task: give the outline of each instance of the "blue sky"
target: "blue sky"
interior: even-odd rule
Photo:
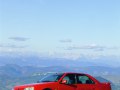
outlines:
[[[0,0],[0,52],[28,52],[40,54],[45,55],[57,56],[62,57],[70,57],[77,58],[83,55],[86,56],[90,56],[94,57],[99,56],[120,56],[120,5],[120,1],[118,0]]]

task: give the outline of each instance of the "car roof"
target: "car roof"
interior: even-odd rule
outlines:
[[[84,73],[83,73],[71,72],[64,72],[64,74],[77,74],[88,75]]]

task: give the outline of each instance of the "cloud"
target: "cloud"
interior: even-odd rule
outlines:
[[[28,46],[19,46],[12,44],[0,44],[0,48],[26,48]]]
[[[95,44],[89,44],[91,45],[79,46],[71,46],[64,49],[67,50],[80,50],[80,49],[84,50],[88,50],[101,51],[113,49],[119,49],[116,47],[112,47],[102,46]]]
[[[26,41],[30,38],[20,37],[11,37],[7,38],[15,41]]]
[[[64,39],[62,40],[58,40],[62,43],[71,43],[73,41],[70,39]]]
[[[27,50],[27,48],[28,46],[17,45],[8,43],[6,44],[0,44],[0,53],[5,53],[3,54],[7,53],[11,53],[10,54],[13,52],[17,52],[15,53],[20,52],[25,52],[23,51]]]

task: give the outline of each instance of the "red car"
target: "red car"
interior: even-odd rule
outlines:
[[[30,84],[18,86],[15,86],[13,90],[111,90],[111,86],[110,83],[106,82],[107,83],[102,83],[97,80],[91,76],[87,74],[77,73],[55,73],[57,74],[53,74],[46,77],[40,80],[39,83]]]

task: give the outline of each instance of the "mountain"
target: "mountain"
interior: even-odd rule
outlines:
[[[40,73],[53,72],[76,72],[87,73],[95,76],[102,75],[100,76],[105,75],[120,75],[120,68],[113,68],[109,67],[95,66],[83,67],[79,67],[75,66],[77,67],[65,66],[53,66],[43,67],[27,66],[21,66],[13,64],[6,64],[8,65],[0,66],[0,75],[12,76],[13,77],[28,76],[36,73]]]
[[[90,74],[94,76],[98,76],[98,79],[102,80],[106,80],[106,79],[112,82],[113,84],[113,90],[120,90],[120,65],[119,58],[105,57],[96,58],[92,59],[92,58],[81,57],[77,59],[71,59],[52,57],[41,57],[37,55],[24,55],[12,54],[4,55],[0,54],[0,90],[11,90],[11,88],[15,85],[19,85],[27,83],[31,83],[35,82],[41,78],[42,76],[48,74],[46,73],[61,72],[75,72],[86,73]],[[106,78],[104,79],[101,78]],[[115,62],[114,60],[115,58]]]
[[[39,66],[37,67],[46,66],[70,66],[75,67],[75,66],[79,67],[83,66],[81,67],[86,66],[84,67],[89,66],[98,66],[113,67],[120,67],[120,61],[119,63],[120,59],[119,58],[105,57],[104,56],[97,58],[94,59],[85,57],[84,56],[74,60],[69,58],[69,59],[64,58],[50,57],[41,57],[37,55],[18,55],[18,54],[13,55],[9,54],[11,55],[0,55],[0,65],[3,66],[1,65],[11,64],[15,64],[21,66]]]
[[[112,83],[112,87],[115,88],[112,90],[120,90],[116,88],[118,88],[120,83],[119,80],[120,82],[120,77],[119,77],[120,75],[119,68],[103,67],[99,66],[79,67],[61,66],[53,66],[43,67],[27,66],[21,66],[13,64],[8,64],[6,65],[0,66],[0,78],[1,76],[0,81],[1,85],[0,86],[0,90],[11,90],[12,87],[16,85],[18,85],[30,83],[34,83],[41,79],[41,77],[42,77],[47,74],[51,73],[60,72],[73,72],[86,73],[90,74],[94,76],[98,76],[96,77],[99,81],[103,82],[107,81],[108,83],[108,81]],[[111,72],[112,69],[112,74]],[[107,71],[107,75],[106,73]]]

